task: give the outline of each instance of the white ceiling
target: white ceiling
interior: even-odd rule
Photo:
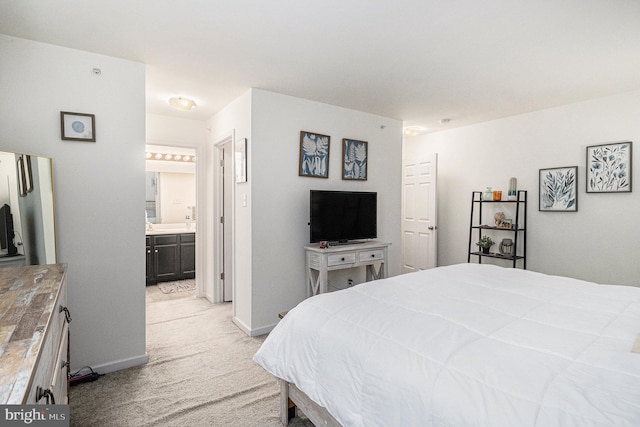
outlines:
[[[636,0],[328,0],[311,2],[306,0],[54,0],[0,0],[0,33],[142,62],[147,65],[147,112],[206,120],[249,88],[254,87],[403,120],[406,125],[423,125],[435,131],[607,95],[640,89],[640,1]],[[187,113],[174,110],[166,102],[173,95],[193,97],[200,107]],[[444,117],[452,120],[447,126],[439,123]]]

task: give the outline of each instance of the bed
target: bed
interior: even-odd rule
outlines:
[[[603,285],[568,278],[484,264],[459,264],[369,282],[338,292],[323,294],[307,299],[288,312],[254,356],[254,360],[281,382],[281,419],[286,424],[287,399],[292,399],[316,425],[380,426],[640,426],[640,353],[631,351],[640,331],[640,287]]]

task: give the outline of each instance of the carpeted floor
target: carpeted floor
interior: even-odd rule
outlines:
[[[107,374],[95,382],[82,384],[72,387],[70,392],[71,426],[125,427],[130,426],[258,426],[262,427],[279,426],[279,388],[274,378],[253,362],[252,357],[265,337],[250,338],[231,322],[231,303],[213,305],[203,299],[195,298],[194,292],[163,294],[153,285],[147,288],[147,350],[150,359],[147,365]],[[313,426],[302,414],[290,421],[293,426]]]

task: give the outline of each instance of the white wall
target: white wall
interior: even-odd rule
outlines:
[[[506,191],[510,177],[517,176],[519,189],[529,190],[527,266],[530,270],[563,275],[604,283],[640,285],[640,229],[637,218],[640,207],[640,189],[635,185],[632,193],[618,194],[585,193],[586,146],[611,142],[632,141],[640,150],[640,91],[564,106],[413,138],[406,138],[407,147],[438,153],[438,195],[439,207],[438,257],[440,266],[466,262],[471,191],[482,191],[488,186]],[[538,212],[538,169],[578,165],[578,213]],[[635,175],[640,172],[636,155],[633,161]]]
[[[400,273],[400,209],[402,126],[400,121],[252,88],[209,121],[212,132],[211,145],[231,136],[235,140],[248,138],[248,183],[234,184],[234,217],[235,267],[234,322],[251,336],[269,332],[277,322],[279,312],[290,309],[306,298],[303,246],[309,243],[308,216],[309,189],[327,189],[377,191],[379,208],[378,229],[379,239],[392,243],[389,253],[389,274],[394,275]],[[301,130],[313,131],[331,136],[330,171],[328,179],[298,177],[299,138]],[[368,141],[369,157],[368,181],[364,182],[342,181],[341,176],[341,151],[342,137]],[[245,195],[247,203],[243,206]]]
[[[309,243],[309,189],[324,189],[368,191],[378,191],[378,240],[392,243],[389,252],[389,275],[400,274],[400,228],[402,141],[402,123],[396,120],[266,91],[253,89],[252,102],[252,132],[250,180],[252,188],[251,208],[252,216],[252,256],[251,287],[252,303],[251,334],[267,333],[277,322],[277,313],[290,309],[306,298],[306,288],[303,247]],[[323,179],[298,176],[300,134],[302,130],[316,132],[331,136],[329,178]],[[363,182],[341,180],[342,137],[368,141],[368,180]]]
[[[251,126],[251,120],[252,90],[248,91],[228,105],[224,109],[209,120],[208,125],[211,131],[207,156],[207,163],[214,165],[219,163],[219,152],[215,145],[230,139],[233,143],[237,139],[247,138],[247,154],[248,182],[234,185],[233,219],[234,251],[234,275],[237,285],[233,294],[234,320],[243,330],[247,331],[251,322],[252,313],[251,308],[251,273],[252,269],[251,240],[252,191],[254,184],[251,174],[251,166],[254,162],[251,152],[252,143]],[[216,168],[212,167],[209,172],[208,181],[211,192],[215,197],[208,197],[207,218],[218,218],[222,213],[214,211],[214,200],[221,188],[222,183],[217,179]],[[222,297],[214,285],[222,267],[209,261],[209,268],[207,272],[212,279],[208,294],[213,301],[221,301]],[[221,227],[216,223],[212,221],[213,226],[207,236],[209,253],[214,257],[214,239],[220,238]],[[242,206],[242,198],[245,194],[247,199],[247,206]]]
[[[71,352],[72,370],[87,365],[112,370],[145,362],[145,293],[144,221],[141,213],[144,209],[145,69],[142,64],[46,44],[0,35],[0,149],[49,156],[53,161],[58,262],[68,263],[68,300],[73,320],[71,324]],[[60,140],[60,110],[95,114],[97,143],[90,143]],[[94,67],[103,70],[99,77],[91,72]]]

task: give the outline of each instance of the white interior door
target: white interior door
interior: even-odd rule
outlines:
[[[416,152],[406,153],[403,162],[402,224],[402,272],[405,273],[437,267],[437,217],[436,194],[437,164],[437,154],[431,153],[421,153],[417,149]]]
[[[232,249],[233,203],[232,192],[233,180],[232,171],[233,151],[232,143],[228,142],[223,145],[223,213],[223,294],[223,301],[228,302],[233,300],[233,253]]]

